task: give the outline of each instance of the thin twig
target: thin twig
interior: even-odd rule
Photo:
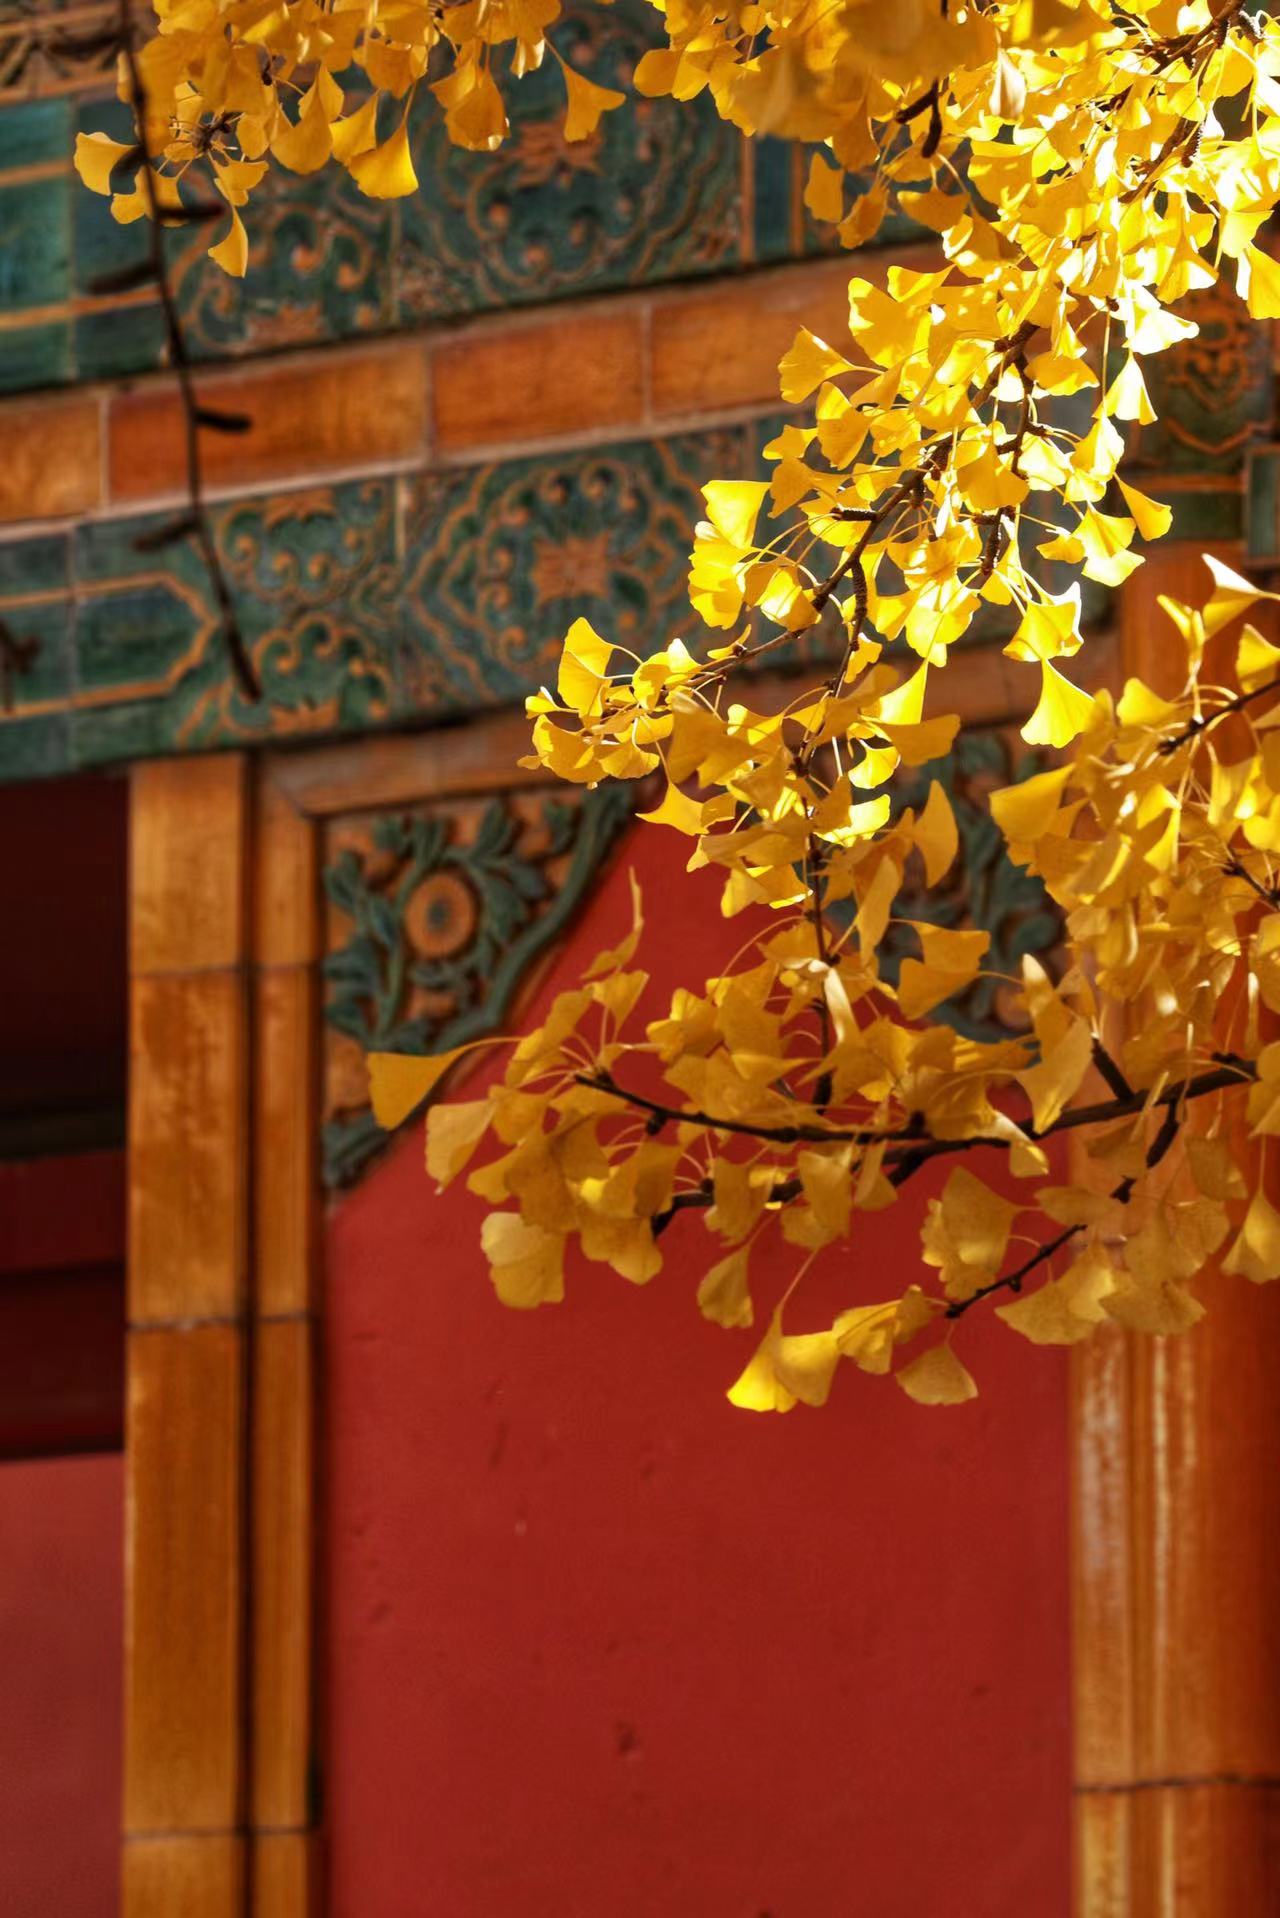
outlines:
[[[799,1143],[887,1145],[886,1163],[896,1165],[909,1157],[915,1170],[936,1156],[986,1147],[1008,1149],[1012,1141],[1002,1135],[981,1134],[954,1138],[919,1138],[917,1131],[842,1127],[803,1122],[772,1125],[712,1114],[698,1108],[675,1108],[619,1084],[608,1072],[575,1074],[575,1082],[649,1114],[662,1125],[676,1123],[788,1145]],[[1067,1110],[1045,1128],[1020,1127],[1020,1138],[1035,1144],[1065,1132],[1139,1116],[1149,1106],[1162,1108],[1255,1081],[1257,1068],[1249,1060],[1223,1057],[1218,1066],[1172,1085],[1153,1097],[1138,1089],[1108,1100]]]
[[[1065,1228],[1051,1240],[1042,1245],[1012,1272],[1002,1276],[979,1288],[963,1300],[951,1301],[943,1315],[950,1319],[959,1319],[977,1303],[1003,1290],[1019,1293],[1027,1277],[1040,1266],[1048,1261],[1084,1229],[1082,1221]],[[1161,1126],[1146,1155],[1146,1166],[1149,1171],[1159,1164],[1171,1146],[1179,1130],[1180,1120],[1176,1105],[1170,1104]],[[1127,1204],[1137,1181],[1130,1175],[1121,1180],[1108,1196],[1112,1201]]]
[[[4,621],[0,619],[0,710],[11,712],[14,704],[14,681],[32,670],[40,648],[40,641],[34,636],[21,637],[13,632]]]
[[[1163,755],[1168,755],[1206,731],[1223,719],[1244,709],[1254,701],[1271,693],[1280,692],[1280,675],[1244,693],[1237,695],[1209,714],[1196,717],[1177,733],[1160,742],[1157,750]]]
[[[233,671],[245,698],[255,702],[261,700],[261,688],[240,627],[233,598],[205,506],[200,441],[201,425],[224,430],[243,430],[238,417],[233,427],[221,423],[211,409],[202,408],[196,393],[192,365],[169,272],[153,156],[148,143],[147,102],[134,43],[130,0],[119,0],[119,41],[129,85],[144,192],[148,202],[149,276],[156,284],[163,316],[170,364],[175,375],[183,410],[189,511],[183,529],[192,532],[207,569],[219,616],[220,628]]]

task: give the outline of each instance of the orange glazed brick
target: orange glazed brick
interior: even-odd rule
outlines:
[[[0,520],[7,522],[65,516],[90,510],[101,502],[100,417],[97,400],[64,400],[0,407]]]
[[[848,336],[848,281],[856,274],[880,282],[892,263],[923,267],[937,263],[930,248],[904,252],[855,255],[723,282],[704,294],[672,297],[655,305],[652,326],[652,401],[655,415],[690,414],[779,401],[778,363],[803,325],[838,347]]]
[[[420,346],[407,345],[391,350],[349,352],[285,366],[264,365],[235,377],[202,379],[197,385],[200,399],[221,410],[248,414],[253,421],[249,430],[234,435],[205,430],[201,436],[204,476],[211,485],[229,485],[409,457],[424,451],[426,423],[426,362]],[[186,489],[183,415],[176,389],[167,382],[115,397],[109,413],[111,495],[119,501],[175,494]]]
[[[537,438],[583,429],[635,423],[641,416],[643,403],[641,323],[636,313],[574,315],[449,343],[435,351],[433,386],[437,442],[442,451]]]

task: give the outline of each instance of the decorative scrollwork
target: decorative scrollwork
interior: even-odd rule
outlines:
[[[116,46],[113,36],[118,10],[115,0],[89,0],[84,4],[54,5],[48,0],[5,0],[0,6],[0,101],[71,92],[100,85],[104,77],[115,70]]]
[[[534,959],[563,931],[631,810],[625,788],[573,796],[503,793],[484,802],[379,816],[357,828],[361,845],[343,844],[325,871],[324,884],[342,938],[323,963],[327,989],[325,1014],[331,1038],[330,1107],[323,1138],[325,1180],[333,1186],[352,1181],[384,1142],[364,1093],[361,1060],[370,1049],[426,1054],[446,1050],[503,1028]]]

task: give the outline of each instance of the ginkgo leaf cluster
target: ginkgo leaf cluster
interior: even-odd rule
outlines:
[[[649,820],[687,837],[691,862],[722,872],[725,914],[747,913],[751,930],[724,972],[656,1002],[643,966],[643,904],[635,887],[632,931],[555,1001],[541,1027],[509,1042],[501,1074],[481,1097],[430,1108],[427,1169],[441,1188],[460,1177],[492,1207],[482,1235],[498,1297],[522,1309],[561,1299],[569,1245],[636,1285],[671,1265],[705,1318],[760,1340],[728,1396],[756,1411],[825,1404],[844,1359],[928,1404],[959,1403],[977,1391],[956,1338],[959,1320],[986,1301],[1010,1329],[1034,1343],[1075,1344],[1106,1324],[1171,1335],[1198,1322],[1208,1260],[1257,1283],[1280,1277],[1280,1220],[1264,1181],[1266,1140],[1280,1131],[1280,1046],[1267,1019],[1280,1004],[1280,647],[1245,623],[1231,658],[1230,684],[1205,683],[1206,646],[1268,596],[1214,560],[1211,594],[1200,608],[1168,601],[1169,636],[1186,654],[1185,689],[1170,699],[1131,679],[1116,700],[1100,692],[1072,749],[1059,763],[993,795],[992,810],[1014,860],[1039,875],[1064,914],[1066,965],[1056,978],[1030,957],[1003,983],[1026,1036],[975,1041],[930,1014],[989,966],[987,933],[911,924],[917,948],[892,984],[882,969],[883,940],[913,859],[936,881],[958,852],[951,805],[936,781],[922,810],[854,799],[847,772],[874,754],[880,787],[897,765],[932,756],[956,722],[879,716],[903,691],[874,649],[816,704],[717,710],[715,684],[681,647],[619,673],[612,650],[583,624],[571,634],[560,673],[559,702],[532,701],[543,747],[571,777],[640,776],[656,762],[670,782]],[[864,1215],[898,1204],[915,1173],[939,1157],[952,1165],[922,1214],[919,1269],[899,1297],[857,1297],[828,1324],[804,1325],[803,1278],[824,1254],[850,1274]],[[375,1110],[386,1125],[405,1118],[460,1056],[373,1059]],[[793,1283],[760,1314],[752,1266],[770,1237],[793,1249]],[[1047,1148],[1067,1131],[1079,1137],[1086,1172],[1064,1185]],[[964,1160],[975,1146],[1003,1149],[1010,1176],[998,1190]],[[608,767],[631,738],[636,756]]]
[[[806,146],[808,210],[856,250],[896,211],[926,236],[909,256],[855,261],[846,324],[831,338],[803,328],[779,367],[787,418],[765,450],[767,474],[710,483],[692,545],[688,593],[702,633],[633,655],[580,619],[567,635],[555,683],[530,700],[533,763],[570,782],[650,781],[643,818],[682,837],[690,865],[717,874],[727,926],[724,969],[657,1004],[643,963],[643,919],[507,1051],[485,1095],[431,1108],[427,1164],[440,1185],[461,1177],[490,1208],[482,1238],[499,1298],[524,1309],[562,1297],[569,1246],[636,1285],[677,1264],[705,1317],[757,1342],[730,1397],[757,1410],[824,1404],[845,1360],[932,1405],[973,1396],[956,1329],[982,1303],[1029,1341],[1070,1345],[1105,1324],[1173,1334],[1198,1320],[1208,1262],[1257,1282],[1280,1275],[1280,1222],[1266,1183],[1266,1143],[1280,1121],[1280,783],[1280,657],[1259,614],[1223,663],[1223,634],[1264,596],[1219,564],[1204,604],[1165,606],[1186,673],[1177,697],[1131,681],[1117,697],[1090,691],[1082,584],[1119,590],[1172,517],[1119,471],[1129,440],[1155,417],[1146,364],[1196,331],[1181,303],[1226,275],[1255,320],[1280,316],[1280,276],[1263,231],[1280,194],[1280,24],[1208,0],[989,0],[990,4],[665,0],[634,81],[639,94],[709,100],[733,126]],[[158,0],[158,32],[136,57],[139,143],[82,135],[76,163],[121,220],[178,216],[201,180],[228,208],[213,257],[243,273],[251,240],[242,213],[273,164],[304,174],[334,163],[376,197],[414,191],[413,115],[438,111],[455,143],[488,152],[506,137],[508,88],[557,52],[558,1]],[[1012,858],[1039,877],[1064,916],[1063,966],[999,981],[1023,1035],[985,1042],[958,1033],[939,1012],[992,967],[987,934],[903,918],[906,885],[944,881],[960,838],[941,782],[913,807],[894,802],[894,778],[944,757],[957,737],[945,671],[977,622],[997,634],[1025,690],[1023,738],[1059,759],[992,801]],[[919,1268],[897,1297],[853,1297],[829,1324],[803,1322],[803,1281],[938,1158],[950,1171],[922,1218]],[[390,1125],[432,1093],[453,1057],[374,1060],[375,1107]],[[622,97],[565,68],[567,138],[586,138]],[[759,1251],[768,1237],[790,1248],[795,1276],[784,1300],[759,1297]],[[1002,1150],[1010,1177],[998,1191],[964,1160],[976,1145]],[[1064,1184],[1049,1142],[1073,1133],[1088,1170]],[[884,960],[889,929],[913,947],[892,973]]]

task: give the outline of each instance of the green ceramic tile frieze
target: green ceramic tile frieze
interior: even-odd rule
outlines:
[[[410,202],[369,201],[337,171],[304,178],[277,171],[253,206],[251,262],[244,282],[231,281],[206,259],[207,232],[169,237],[181,305],[195,354],[208,359],[372,333],[454,315],[723,270],[744,261],[741,141],[709,108],[635,98],[588,140],[568,147],[562,138],[563,82],[551,60],[513,90],[512,140],[494,156],[463,152],[448,145],[438,116],[425,110],[415,117],[420,194]],[[120,312],[84,311],[98,280],[137,261],[146,247],[141,231],[116,224],[106,201],[82,188],[69,163],[76,130],[100,129],[127,139],[128,115],[104,87],[74,99],[0,100],[0,313],[41,308],[56,339],[48,347],[0,335],[0,387],[9,389],[141,371],[157,363],[161,341],[153,310],[131,323]],[[636,0],[592,10],[561,33],[584,69],[606,84],[628,86],[636,61],[655,36],[649,9]],[[48,177],[5,184],[6,171],[57,167]]]
[[[0,107],[0,173],[41,164],[64,162],[73,142],[74,114],[72,102],[64,97],[16,101]]]
[[[616,6],[593,9],[561,32],[562,49],[574,67],[631,96],[623,109],[604,116],[594,137],[570,146],[562,137],[564,86],[558,64],[551,60],[510,90],[511,135],[504,147],[487,156],[451,147],[438,117],[422,115],[415,163],[424,189],[402,205],[397,262],[397,308],[401,321],[534,301],[580,291],[676,278],[734,266],[742,260],[741,140],[705,100],[685,105],[635,96],[630,82],[640,54],[656,41],[651,9],[625,0]]]
[[[1240,539],[1247,529],[1242,477],[1251,448],[1272,436],[1276,391],[1269,331],[1251,322],[1243,304],[1228,284],[1193,293],[1179,309],[1198,325],[1198,334],[1167,353],[1150,356],[1144,363],[1145,377],[1158,420],[1134,434],[1124,471],[1139,486],[1149,485],[1174,508],[1173,538],[1210,544]]]
[[[18,777],[36,749],[28,722],[66,719],[60,729],[40,734],[43,771],[285,736],[361,732],[411,720],[454,717],[518,701],[552,675],[562,633],[581,612],[640,653],[691,627],[684,586],[689,534],[706,478],[745,470],[752,440],[747,428],[540,458],[256,495],[213,508],[216,536],[264,694],[261,704],[246,702],[229,675],[201,559],[187,540],[158,552],[139,551],[136,542],[163,523],[163,515],[83,524],[67,535],[0,543],[0,618],[50,644],[36,671],[19,681],[13,711],[0,714],[0,778]]]
[[[502,1029],[534,962],[560,935],[588,894],[604,858],[630,817],[634,791],[617,786],[533,796],[495,795],[470,833],[459,832],[458,809],[447,805],[373,818],[369,861],[348,846],[324,872],[325,892],[348,931],[324,961],[326,1023],[345,1045],[415,1054],[446,1050]],[[364,1098],[329,1113],[323,1131],[323,1177],[331,1187],[349,1183],[386,1144],[388,1138]]]
[[[59,176],[6,185],[0,179],[0,313],[16,314],[65,302],[71,291],[70,198],[64,178]]]

